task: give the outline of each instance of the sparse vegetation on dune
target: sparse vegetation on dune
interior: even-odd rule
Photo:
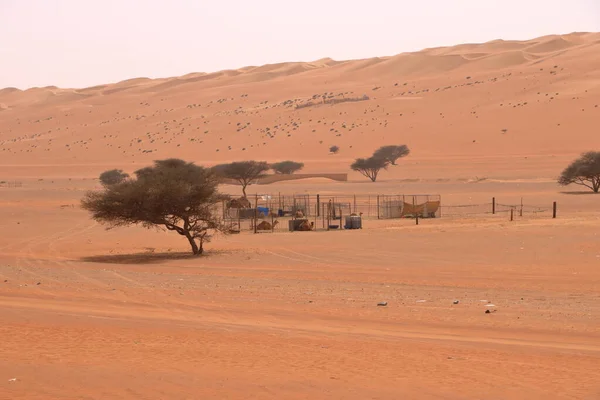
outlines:
[[[353,97],[331,98],[325,98],[320,102],[312,101],[312,100],[305,103],[296,104],[295,107],[297,109],[312,107],[320,105],[328,104],[333,105],[348,102],[354,102],[365,101],[370,100],[369,96],[365,95],[358,97]]]

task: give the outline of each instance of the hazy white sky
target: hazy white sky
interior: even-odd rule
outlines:
[[[285,61],[310,61],[329,56],[337,60],[389,55],[435,46],[502,39],[527,39],[547,34],[577,31],[600,31],[600,0],[272,0],[0,0],[0,88],[10,86],[21,88],[40,86],[81,87],[139,77],[164,77]]]

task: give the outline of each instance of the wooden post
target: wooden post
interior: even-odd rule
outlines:
[[[492,214],[495,214],[496,208],[496,200],[494,196],[492,199]]]
[[[258,196],[256,193],[255,198],[254,216],[254,232],[256,235],[257,231],[257,222],[258,212],[257,208],[258,204]]]
[[[356,196],[354,193],[353,202],[353,213],[356,213]]]
[[[377,195],[377,219],[380,219],[380,197],[381,196]]]
[[[557,203],[555,200],[553,203],[553,219],[555,219],[557,215]]]
[[[510,221],[513,221],[514,217],[514,207],[511,206],[510,213]]]
[[[415,217],[417,220],[417,225],[418,223],[418,213],[416,209],[416,206],[415,197],[413,194],[412,198],[413,210],[415,213]]]
[[[320,195],[318,194],[316,195],[317,207],[317,216],[320,216]]]
[[[343,222],[342,208],[340,204],[339,209],[340,218],[339,229],[341,230],[343,229],[342,220]]]
[[[331,230],[330,229],[330,225],[331,207],[331,200],[329,200],[327,207],[327,231]]]
[[[415,221],[416,219],[416,225],[419,225],[419,216],[417,212],[416,216]]]
[[[271,212],[271,222],[272,232],[274,232],[274,214],[275,213]]]
[[[521,196],[521,201],[519,215],[521,218],[523,215],[523,199]]]

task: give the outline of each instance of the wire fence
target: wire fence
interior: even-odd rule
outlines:
[[[262,233],[279,231],[353,229],[356,223],[362,227],[362,220],[380,220],[409,218],[413,219],[446,218],[506,218],[510,220],[540,218],[552,218],[556,216],[556,203],[545,206],[524,204],[522,200],[517,204],[498,203],[494,197],[491,202],[478,204],[446,205],[442,204],[441,196],[433,194],[409,195],[380,195],[308,194],[286,195],[257,194],[248,198],[233,199],[222,203],[223,220],[232,232],[250,231],[256,233]]]

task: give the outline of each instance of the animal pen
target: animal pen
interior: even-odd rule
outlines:
[[[437,195],[314,195],[308,194],[286,195],[270,195],[265,194],[251,196],[246,199],[235,199],[223,202],[223,219],[231,232],[252,231],[256,233],[271,232],[278,230],[320,230],[353,229],[357,223],[356,218],[365,219],[424,218],[437,218],[441,216],[441,197]],[[349,225],[348,217],[352,217],[354,222]]]
[[[231,232],[245,232],[264,233],[278,231],[308,231],[353,229],[362,228],[362,220],[415,219],[418,224],[419,219],[442,218],[446,219],[483,218],[492,218],[510,220],[545,218],[556,218],[557,212],[556,202],[545,205],[536,205],[524,204],[523,199],[516,203],[497,202],[495,197],[486,202],[475,204],[464,204],[442,205],[441,196],[433,194],[413,195],[374,195],[318,194],[274,195],[264,194],[226,201],[222,204],[223,220]]]

